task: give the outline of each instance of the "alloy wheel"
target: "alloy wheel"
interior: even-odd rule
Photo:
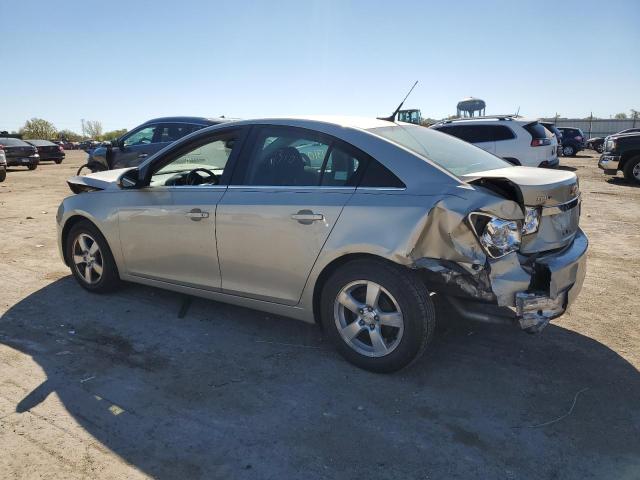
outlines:
[[[370,357],[380,357],[390,354],[400,343],[404,329],[404,317],[396,299],[385,289],[380,285],[374,282],[366,280],[358,280],[348,284],[340,290],[334,303],[334,318],[337,330],[342,338],[348,346],[360,354]]]
[[[72,249],[73,261],[76,271],[83,279],[87,284],[93,285],[99,282],[102,277],[103,271],[103,258],[102,253],[96,240],[86,233],[80,233],[74,241]]]
[[[567,146],[563,147],[563,155],[566,156],[572,156],[574,152],[574,148],[571,146]]]

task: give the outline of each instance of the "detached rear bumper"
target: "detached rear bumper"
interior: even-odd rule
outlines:
[[[581,290],[586,273],[586,262],[588,246],[588,239],[582,230],[578,229],[577,233],[570,247],[558,253],[537,259],[534,265],[530,286],[526,291],[517,292],[515,296],[516,305],[516,317],[522,329],[533,329],[540,330],[552,319],[561,316],[575,300]]]

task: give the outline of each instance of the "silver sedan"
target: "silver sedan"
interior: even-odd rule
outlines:
[[[206,128],[173,143],[136,168],[109,171],[68,179],[74,194],[63,201],[57,215],[60,254],[81,286],[92,292],[107,292],[125,280],[235,304],[321,324],[346,359],[363,368],[384,372],[395,371],[415,361],[432,340],[436,319],[435,301],[460,314],[478,320],[504,319],[528,331],[539,331],[552,319],[562,314],[579,293],[585,273],[587,239],[579,227],[580,195],[576,176],[570,172],[514,166],[455,137],[414,125],[359,118],[303,118],[239,121]]]

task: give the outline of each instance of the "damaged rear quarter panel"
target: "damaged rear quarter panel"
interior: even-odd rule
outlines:
[[[463,184],[455,186],[448,185],[430,194],[417,195],[406,192],[383,192],[358,189],[345,207],[311,273],[308,285],[314,285],[320,272],[335,259],[353,253],[372,254],[411,268],[427,268],[432,271],[435,264],[439,274],[448,275],[454,271],[441,265],[452,262],[468,273],[477,277],[478,285],[458,285],[481,300],[497,300],[500,305],[515,305],[515,292],[521,290],[526,277],[525,289],[529,282],[529,275],[521,268],[515,253],[491,262],[499,273],[490,279],[493,292],[485,290],[490,287],[487,277],[493,274],[485,269],[487,257],[467,221],[469,212],[478,211],[509,220],[519,220],[523,218],[522,208],[515,201],[507,200],[487,190]],[[311,300],[311,292],[305,291],[304,303]],[[513,289],[509,279],[518,279]]]

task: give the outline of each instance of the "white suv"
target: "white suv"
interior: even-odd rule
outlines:
[[[559,163],[557,152],[557,138],[536,120],[529,120],[513,116],[492,116],[449,120],[444,120],[430,127],[462,139],[479,147],[516,165],[536,167],[556,167]]]

